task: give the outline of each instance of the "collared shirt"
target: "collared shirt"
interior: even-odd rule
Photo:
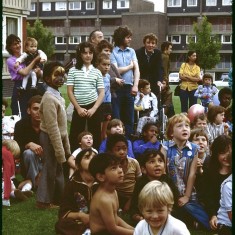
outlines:
[[[119,47],[117,46],[115,47],[114,47],[113,51],[110,57],[111,61],[111,63],[115,64],[118,67],[125,67],[129,65],[130,65],[131,61],[136,62],[138,62],[135,51],[132,48],[128,47],[123,50]],[[134,80],[133,70],[131,69],[121,75],[125,82],[126,83],[124,84],[133,85],[133,78]]]

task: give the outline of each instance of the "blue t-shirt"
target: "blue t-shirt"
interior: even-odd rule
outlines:
[[[105,89],[105,94],[104,98],[103,103],[111,103],[111,99],[110,84],[110,79],[111,79],[109,74],[105,74],[105,76],[103,76],[104,85]]]

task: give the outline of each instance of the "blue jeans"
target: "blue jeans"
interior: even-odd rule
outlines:
[[[132,86],[130,85],[124,85],[123,87],[118,89],[116,92],[117,97],[113,98],[113,96],[111,101],[112,103],[112,117],[115,118],[119,119],[124,123],[125,129],[125,135],[126,135],[128,139],[132,133],[133,135],[134,121],[134,96],[131,95]]]
[[[194,96],[195,90],[196,92],[196,89],[191,91],[185,90],[180,89],[180,96],[181,108],[181,112],[188,112],[188,110],[192,105],[197,104],[197,97]]]

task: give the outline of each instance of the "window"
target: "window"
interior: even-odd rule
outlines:
[[[232,42],[232,35],[221,35],[221,42],[224,44],[231,44]]]
[[[167,40],[173,43],[174,44],[180,44],[181,42],[181,36],[179,35],[171,35],[170,37],[169,35]]]
[[[232,0],[223,0],[222,3],[222,5],[232,5]]]
[[[81,41],[81,37],[79,36],[72,36],[70,37],[69,38],[69,44],[79,44]]]
[[[197,6],[197,0],[187,0],[187,6]]]
[[[168,2],[167,6],[170,7],[181,7],[181,0],[168,0]]]
[[[42,5],[42,11],[51,11],[51,3],[47,3],[43,2]]]
[[[55,44],[66,44],[66,40],[67,42],[66,38],[67,37],[55,37]]]
[[[31,12],[35,11],[36,7],[36,4],[35,3],[31,3],[31,10],[29,11],[33,11]]]
[[[79,1],[77,2],[69,2],[69,10],[80,10],[81,8],[81,2]]]
[[[112,1],[110,0],[103,0],[103,9],[112,9]]]
[[[189,44],[191,40],[192,41],[195,43],[196,43],[196,36],[194,35],[186,35],[186,44]]]
[[[206,6],[216,6],[217,4],[217,0],[206,0]]]
[[[95,1],[87,1],[86,4],[86,9],[89,10],[94,10],[95,8]]]
[[[129,8],[129,0],[117,0],[117,8]]]
[[[58,11],[63,11],[67,9],[67,3],[65,2],[56,2],[55,5],[55,10]]]

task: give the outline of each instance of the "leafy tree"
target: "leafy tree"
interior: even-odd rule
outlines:
[[[54,41],[54,37],[52,33],[48,28],[43,26],[42,22],[39,20],[37,20],[33,23],[35,24],[31,27],[29,23],[27,23],[27,36],[35,38],[38,42],[38,49],[39,49],[45,52],[48,58],[49,59],[54,53],[55,48]]]
[[[189,39],[189,50],[195,50],[197,53],[198,60],[198,64],[202,70],[203,68],[204,74],[206,69],[210,69],[215,68],[216,64],[220,62],[220,56],[219,51],[221,48],[221,43],[219,38],[218,35],[213,35],[211,34],[212,30],[211,23],[208,22],[206,16],[203,16],[200,22],[196,23],[193,24],[193,29],[196,35],[196,42],[192,41],[192,39]]]

